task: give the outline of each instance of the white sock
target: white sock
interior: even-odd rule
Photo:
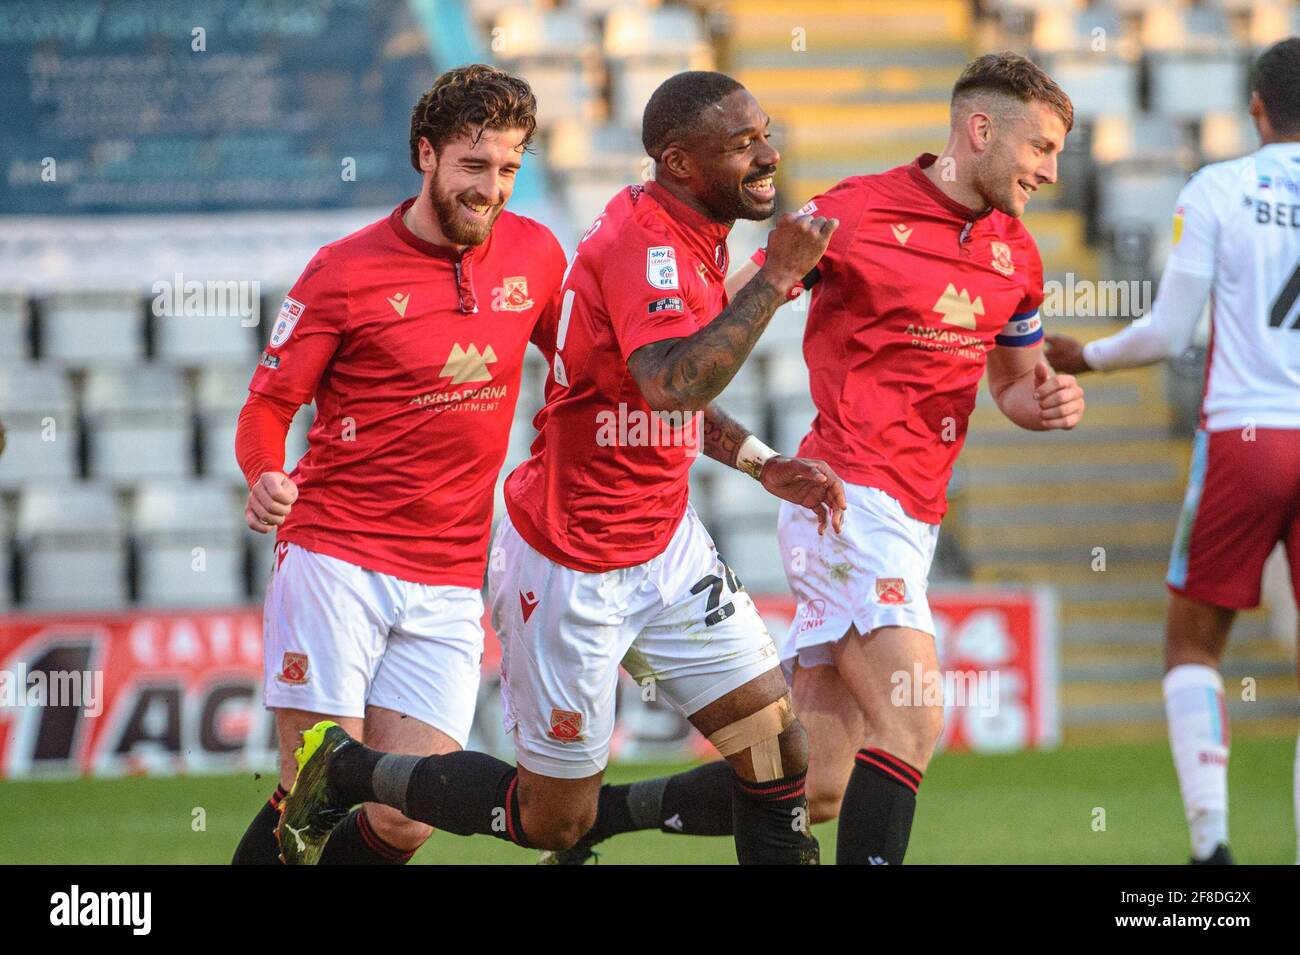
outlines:
[[[1162,684],[1172,752],[1190,832],[1193,858],[1204,859],[1211,855],[1218,845],[1228,841],[1227,806],[1228,725],[1221,677],[1214,668],[1198,664],[1185,664],[1174,667],[1166,675]]]

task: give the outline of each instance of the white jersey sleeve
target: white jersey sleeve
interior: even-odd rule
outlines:
[[[1300,143],[1272,143],[1241,159],[1209,165],[1198,172],[1181,191],[1174,217],[1173,247],[1149,323],[1085,346],[1085,358],[1098,368],[1127,367],[1160,359],[1186,346],[1201,310],[1204,282],[1212,283],[1211,333],[1201,425],[1211,432],[1249,427],[1300,429]]]

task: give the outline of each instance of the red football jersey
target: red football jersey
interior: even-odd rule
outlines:
[[[988,352],[996,346],[1024,347],[1041,341],[1042,264],[1036,245],[1021,221],[995,210],[980,216],[946,196],[922,172],[937,159],[926,153],[910,164],[876,175],[850,177],[811,201],[803,211],[840,220],[811,288],[803,349],[816,411],[811,430],[800,445],[799,454],[826,460],[845,481],[877,488],[895,497],[910,516],[937,525],[947,509],[946,488],[964,439]]]
[[[580,242],[564,284],[557,337],[545,405],[534,422],[539,431],[530,458],[511,473],[505,485],[506,507],[519,534],[535,549],[557,563],[585,572],[602,572],[644,563],[664,551],[684,514],[687,502],[689,466],[700,451],[700,414],[680,420],[653,413],[626,365],[629,354],[648,343],[691,335],[726,308],[727,226],[712,221],[653,182],[623,189],[608,204]]]
[[[459,252],[418,239],[401,220],[413,198],[385,218],[321,249],[286,297],[249,389],[283,400],[317,404],[308,450],[292,474],[300,493],[277,538],[418,584],[483,585],[495,480],[505,457],[527,343],[553,340],[556,297],[565,267],[564,253],[547,227],[503,210],[483,245]]]

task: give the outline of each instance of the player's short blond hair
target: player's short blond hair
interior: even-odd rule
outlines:
[[[1041,102],[1053,109],[1061,119],[1067,133],[1072,129],[1074,118],[1073,106],[1069,97],[1048,74],[1026,57],[1012,52],[984,54],[968,64],[954,86],[952,96],[953,113],[956,117],[959,104],[973,95],[986,92],[1013,98],[1023,103]]]

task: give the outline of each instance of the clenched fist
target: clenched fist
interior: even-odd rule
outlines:
[[[825,251],[832,235],[839,224],[837,219],[807,215],[785,214],[768,236],[765,262],[761,270],[776,284],[783,289],[792,287],[817,265]]]
[[[1055,373],[1045,361],[1041,361],[1035,366],[1034,389],[1033,395],[1039,406],[1042,426],[1046,429],[1072,429],[1080,422],[1085,408],[1084,393],[1073,375]]]
[[[283,523],[298,495],[296,484],[284,472],[268,471],[262,475],[250,490],[245,509],[246,524],[252,529],[260,533],[266,533]]]

